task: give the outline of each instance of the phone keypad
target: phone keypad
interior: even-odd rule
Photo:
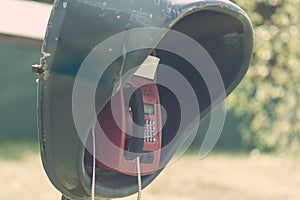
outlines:
[[[145,121],[144,130],[144,140],[145,142],[149,142],[154,143],[156,141],[155,134],[155,124],[154,120],[150,120],[146,119]]]

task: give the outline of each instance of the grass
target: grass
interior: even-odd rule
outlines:
[[[25,158],[28,155],[37,154],[39,151],[38,142],[29,139],[19,140],[18,141],[14,139],[2,139],[4,138],[0,139],[0,161],[7,160],[17,160]]]
[[[234,199],[249,200],[257,199],[268,200],[300,199],[300,193],[299,189],[300,179],[300,164],[297,160],[293,160],[289,158],[281,158],[263,155],[248,156],[236,154],[222,154],[218,153],[217,155],[211,155],[203,160],[198,160],[195,155],[187,155],[166,169],[163,173],[150,187],[145,189],[144,194],[144,200],[157,198],[166,200],[203,199],[215,199],[230,200]],[[134,199],[134,197],[126,199]]]
[[[283,200],[287,199],[292,200],[300,199],[300,164],[299,160],[286,157],[278,157],[267,155],[262,155],[257,153],[251,154],[241,154],[223,153],[220,152],[211,154],[203,160],[199,160],[196,154],[187,154],[166,168],[160,176],[149,186],[143,190],[142,197],[143,200],[157,199],[172,200],[213,200],[217,199],[228,200],[236,199],[245,200]],[[37,145],[27,143],[14,146],[11,144],[6,144],[7,152],[13,149],[20,153],[1,153],[0,166],[0,200],[29,200],[33,199],[46,200],[60,200],[60,193],[52,186],[43,170],[38,151]],[[136,195],[125,198],[123,200],[132,200],[136,199]],[[8,158],[10,154],[14,158]]]

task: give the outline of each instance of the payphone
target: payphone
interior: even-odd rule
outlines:
[[[180,146],[192,136],[191,130],[223,100],[229,95],[244,77],[250,64],[253,50],[253,30],[251,22],[245,11],[230,1],[220,0],[121,0],[56,0],[49,21],[42,49],[43,56],[39,65],[35,65],[32,70],[38,74],[38,128],[42,162],[47,175],[54,186],[68,199],[85,200],[91,198],[91,174],[89,170],[91,155],[86,149],[89,144],[91,130],[95,132],[97,165],[97,174],[95,184],[95,198],[118,198],[128,196],[137,192],[136,171],[134,161],[138,156],[141,166],[141,184],[143,189],[154,180],[176,153]],[[169,67],[183,76],[194,91],[200,112],[187,118],[180,118],[181,111],[174,94],[167,88],[140,77],[133,76],[134,72],[130,73],[121,88],[114,94],[115,84],[124,74],[141,65],[150,54],[158,56],[161,64]],[[198,73],[196,67],[200,67],[203,73],[215,66],[225,90],[213,91],[215,98],[211,98],[205,79],[215,85],[216,76],[208,77]],[[203,55],[199,49],[191,48],[183,41],[171,36],[173,31],[193,40],[195,46],[201,46],[209,57],[208,62],[202,62]],[[82,85],[75,85],[79,82],[86,86],[94,85],[95,89],[80,90]],[[165,125],[163,121],[164,117],[162,107],[166,110],[167,116]],[[95,118],[100,122],[95,126],[94,122]],[[99,71],[102,73],[101,79],[97,76]],[[191,57],[195,58],[194,62],[189,62]],[[175,85],[181,87],[180,83],[175,81]],[[174,80],[170,74],[167,79]],[[91,107],[90,96],[94,103]],[[184,122],[182,126],[178,127],[180,122]],[[168,49],[161,48],[170,45]],[[177,55],[181,53],[187,56]],[[162,149],[167,146],[173,147]]]
[[[160,154],[162,135],[162,124],[160,102],[158,88],[155,83],[144,77],[134,76],[127,81],[119,92],[115,94],[112,98],[104,107],[98,116],[98,121],[100,126],[95,126],[95,137],[97,165],[98,169],[117,171],[121,173],[135,176],[137,173],[135,157],[139,156],[141,165],[141,175],[151,174],[157,171],[159,167]],[[92,156],[87,150],[86,155],[86,164],[91,164]],[[87,145],[91,145],[91,138],[90,136]],[[106,141],[103,137],[107,137]],[[110,152],[105,154],[102,152]]]

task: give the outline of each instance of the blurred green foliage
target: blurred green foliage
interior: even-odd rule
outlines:
[[[38,153],[39,151],[38,142],[37,144],[36,140],[24,139],[12,140],[5,138],[0,138],[0,145],[1,149],[0,154],[0,161],[5,160],[17,160],[25,158],[26,155],[32,155],[32,153]]]
[[[1,71],[0,76],[0,119],[1,123],[0,130],[0,141],[3,141],[3,138],[7,138],[26,139],[30,138],[35,139],[37,138],[36,113],[36,101],[37,97],[36,92],[36,81],[35,83],[36,76],[31,71],[31,65],[38,62],[41,54],[40,51],[40,45],[33,45],[29,43],[26,43],[15,40],[10,40],[0,37],[0,67]]]
[[[254,25],[255,33],[255,45],[253,62],[245,78],[239,86],[228,99],[228,108],[238,117],[242,118],[243,122],[239,124],[242,135],[242,139],[247,146],[253,148],[257,148],[265,152],[298,153],[300,149],[300,47],[300,0],[258,0],[254,1],[244,0],[240,0],[235,2],[244,9],[245,9]]]

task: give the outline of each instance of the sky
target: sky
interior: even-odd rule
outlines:
[[[0,13],[0,33],[11,35],[15,35],[32,38],[39,39],[43,39],[44,37],[48,21],[51,11],[51,5],[40,3],[28,1],[14,0],[1,0]]]

